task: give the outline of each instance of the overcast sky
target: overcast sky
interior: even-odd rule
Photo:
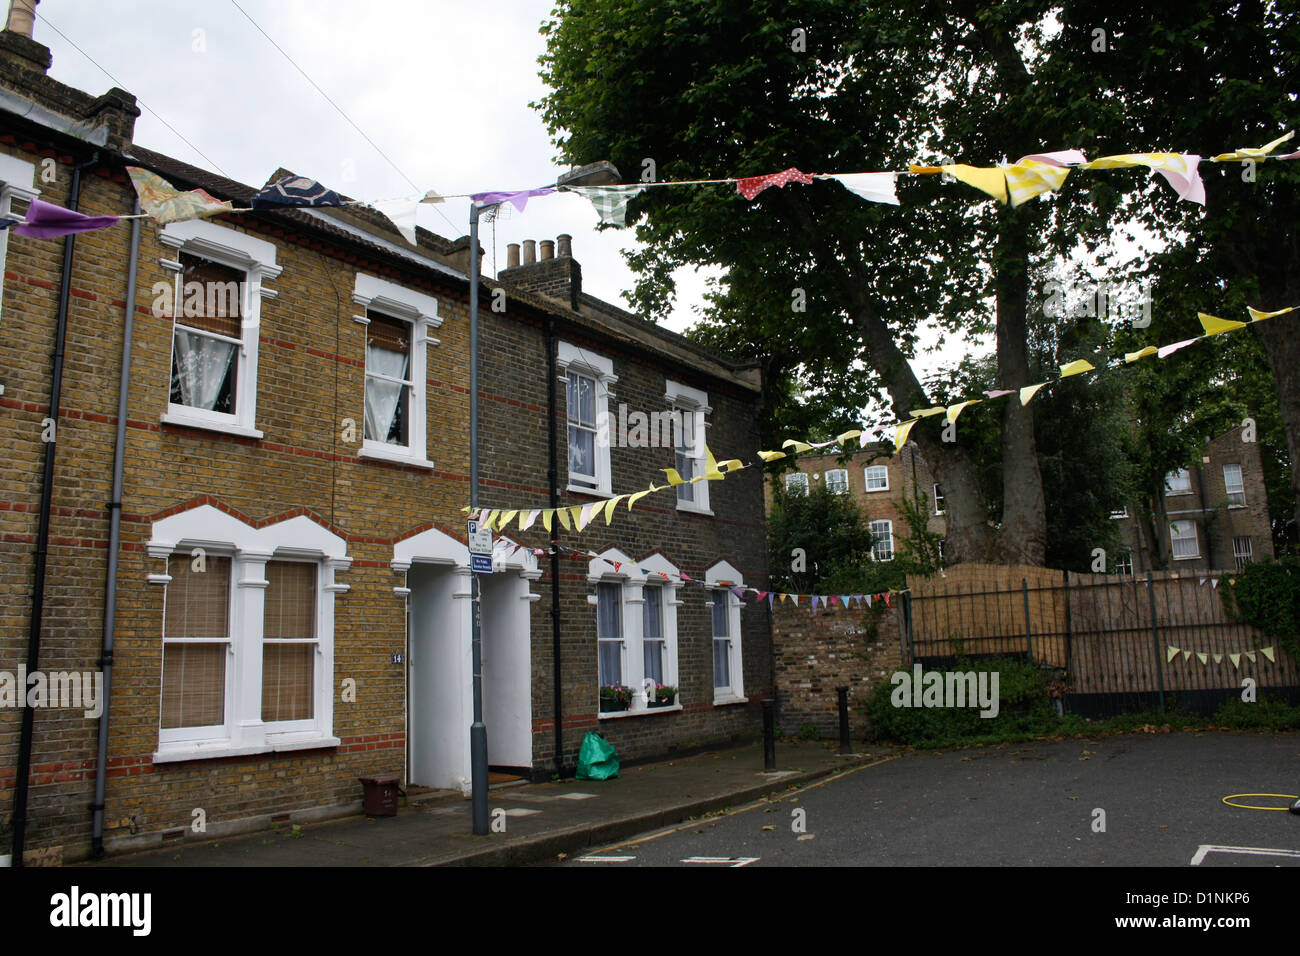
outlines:
[[[445,194],[534,187],[553,182],[559,170],[541,116],[527,104],[545,96],[536,61],[546,47],[538,29],[552,8],[551,0],[368,0],[41,0],[33,36],[53,51],[52,77],[96,95],[117,84],[136,96],[142,109],[134,138],[142,145],[252,185],[262,184],[281,165],[356,198],[369,200],[419,194],[430,188]],[[524,211],[482,228],[486,272],[505,266],[506,243],[572,234],[586,292],[620,303],[634,281],[619,251],[633,242],[631,229],[596,232],[596,213],[586,201],[572,194],[534,199]],[[451,238],[467,233],[468,200],[447,200],[423,225]],[[693,272],[679,277],[678,307],[668,326],[680,331],[691,322],[705,284]],[[318,92],[258,30],[259,26],[324,92]],[[364,138],[329,104],[326,95],[365,132]],[[961,352],[949,345],[942,357],[952,362]]]

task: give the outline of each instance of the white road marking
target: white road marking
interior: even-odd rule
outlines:
[[[505,817],[518,817],[540,813],[542,811],[532,808],[513,808],[504,810]]]
[[[736,858],[726,857],[708,857],[698,856],[682,859],[680,862],[688,864],[724,864],[734,868],[742,867],[754,862],[756,862],[761,858],[741,857]]]
[[[558,799],[579,800],[594,798],[596,794],[577,792],[563,794],[558,796]]]
[[[1201,864],[1209,853],[1222,853],[1300,858],[1300,850],[1269,848],[1222,846],[1216,845],[1200,845],[1191,860],[1190,865],[1197,866]]]
[[[636,856],[585,856],[587,857],[578,858],[578,862],[590,863],[605,862],[619,863],[628,862],[635,860]]]

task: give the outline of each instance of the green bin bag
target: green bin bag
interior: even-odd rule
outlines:
[[[577,780],[605,780],[619,776],[619,761],[614,747],[599,734],[590,731],[585,737],[579,752],[576,775]]]

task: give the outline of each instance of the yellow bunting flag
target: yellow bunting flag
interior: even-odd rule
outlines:
[[[608,500],[604,507],[604,515],[607,526],[611,524],[614,510],[619,501],[628,496],[620,494]]]
[[[1189,660],[1193,652],[1189,650],[1185,650],[1181,653],[1183,653],[1185,662]]]
[[[660,469],[667,475],[667,481],[670,486],[674,486],[686,483],[686,480],[682,478],[675,468]]]
[[[1294,131],[1289,131],[1277,139],[1259,148],[1239,148],[1232,152],[1217,155],[1211,158],[1215,162],[1226,162],[1266,158],[1277,146],[1292,139],[1295,135]]]
[[[964,408],[981,402],[981,400],[967,400],[947,408],[946,420],[950,422],[955,422]]]
[[[910,432],[917,422],[917,418],[910,421],[897,425],[895,429],[895,439],[894,441],[896,448],[900,449],[907,443]]]
[[[1213,658],[1216,664],[1222,663],[1223,658],[1223,654],[1212,654]]]
[[[563,529],[567,531],[571,529],[570,514],[570,510],[567,508],[562,508],[560,509],[556,509],[556,514]]]
[[[963,164],[942,165],[942,171],[951,175],[957,179],[982,191],[1001,202],[1007,202],[1007,176],[1002,168],[975,167]]]
[[[1157,354],[1158,350],[1157,346],[1148,346],[1136,352],[1126,353],[1125,358],[1125,363],[1130,364],[1150,355]]]
[[[725,478],[725,474],[719,470],[719,466],[711,450],[706,445],[706,458],[704,478],[708,480],[721,480]]]
[[[1206,653],[1198,652],[1197,656],[1199,660],[1202,665],[1206,665],[1208,660],[1208,656]]]
[[[1248,651],[1243,653],[1252,663],[1256,663],[1255,651]]]
[[[944,414],[948,409],[944,406],[935,406],[927,409],[909,411],[909,414],[916,419],[934,416],[935,415]]]
[[[1167,647],[1167,654],[1166,663],[1170,663],[1180,652],[1180,649],[1171,645]]]
[[[473,511],[472,506],[466,506],[461,509],[460,510],[464,513],[469,513],[472,509]]]
[[[856,429],[852,429],[836,436],[836,442],[842,444],[854,438],[860,438],[862,434],[861,430]]]
[[[1288,313],[1294,310],[1295,307],[1290,307],[1276,311],[1266,312],[1254,309],[1253,307],[1248,307],[1248,311],[1253,321],[1257,322]]]
[[[810,450],[814,447],[808,443],[792,439],[788,439],[782,443],[782,448],[793,448],[796,453],[802,453]]]
[[[1039,390],[1049,383],[1042,382],[1031,386],[1022,387],[1019,391],[1020,401],[1022,406],[1026,406]]]
[[[1205,338],[1245,327],[1246,323],[1241,321],[1227,320],[1204,313],[1198,313],[1198,317],[1205,331]]]
[[[542,513],[543,526],[545,531],[549,533],[552,531],[552,525],[554,513],[554,509],[545,509]]]
[[[759,451],[758,455],[766,462],[777,460],[786,457],[785,452],[767,451]]]
[[[576,505],[567,509],[570,513],[571,520],[577,531],[581,531],[582,527],[578,526],[578,522],[580,517],[588,506],[580,505]]]
[[[718,467],[724,474],[745,468],[743,462],[738,459],[729,459],[718,463]]]
[[[1235,654],[1229,654],[1228,656],[1235,669],[1239,669],[1240,663],[1240,659],[1241,655],[1239,653]]]
[[[1060,373],[1062,378],[1072,376],[1096,369],[1091,363],[1084,359],[1080,359],[1064,365],[1060,366]]]
[[[1272,645],[1260,649],[1260,651],[1270,662],[1274,662],[1275,660],[1273,652],[1274,649]]]
[[[486,515],[480,522],[490,529],[493,529],[495,518],[500,513],[496,510],[489,510]]]
[[[1036,196],[1048,191],[1056,191],[1060,189],[1070,171],[1069,167],[1057,166],[1037,160],[1025,158],[1013,165],[1003,167],[1012,205],[1017,206]]]
[[[508,525],[520,512],[517,510],[510,510],[503,513],[498,522],[498,530],[504,530]]]
[[[655,489],[653,485],[649,489],[629,495],[627,501],[627,507],[630,511],[634,504],[643,497],[651,493]]]

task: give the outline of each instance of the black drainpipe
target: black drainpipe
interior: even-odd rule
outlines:
[[[117,572],[119,556],[126,418],[128,409],[128,386],[130,374],[140,232],[140,219],[132,219],[128,272],[114,456],[112,496],[108,504],[110,519],[101,661],[100,666],[104,675],[99,725],[94,802],[89,807],[92,814],[92,854],[96,859],[105,855],[103,838],[107,755],[109,728],[109,703],[111,696]],[[137,201],[133,212],[138,214],[140,209]]]
[[[551,595],[553,678],[553,693],[555,772],[562,777],[564,773],[563,761],[561,635],[560,587],[560,557],[557,550],[551,547]],[[558,454],[556,421],[557,411],[557,374],[554,318],[548,318],[546,342],[547,351],[549,456],[548,475],[551,509],[558,509]],[[558,529],[558,523],[552,529]]]
[[[54,440],[45,443],[38,539],[34,555],[34,577],[26,669],[29,679],[38,669],[54,472],[69,301],[75,234],[70,234],[65,239],[57,314],[56,334],[48,415],[54,422]],[[24,706],[22,720],[12,817],[13,834],[12,866],[21,867],[23,863],[30,772],[34,731],[34,709]],[[99,163],[99,154],[97,150],[86,162],[74,166],[67,209],[78,210],[82,170]],[[26,697],[27,687],[18,690]]]

